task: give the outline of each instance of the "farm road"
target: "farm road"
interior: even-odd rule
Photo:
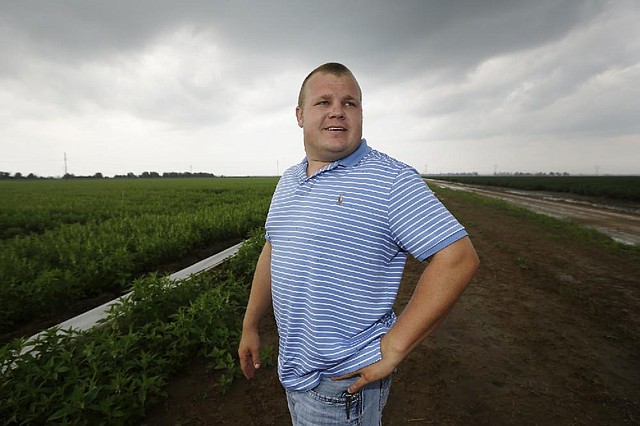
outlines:
[[[507,201],[553,217],[564,219],[571,219],[605,233],[620,242],[627,244],[640,244],[640,206],[636,209],[625,209],[610,205],[601,204],[591,201],[586,201],[586,196],[579,199],[568,194],[553,193],[534,191],[513,190],[502,188],[491,188],[467,185],[445,181],[428,179],[428,181],[442,187],[476,193],[480,195]]]

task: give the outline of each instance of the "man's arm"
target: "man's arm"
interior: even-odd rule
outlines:
[[[260,340],[258,330],[258,326],[261,319],[267,312],[272,303],[271,288],[271,276],[270,272],[271,256],[271,244],[267,241],[264,246],[257,263],[247,307],[243,322],[243,326],[241,340],[239,344],[238,352],[241,368],[246,378],[251,379],[260,365]]]
[[[355,392],[368,383],[381,379],[391,374],[402,360],[426,337],[433,332],[444,319],[456,302],[473,276],[479,265],[479,260],[468,236],[455,242],[433,255],[428,265],[419,279],[411,299],[394,325],[381,340],[381,347],[382,359],[354,373],[342,377],[360,375],[359,379],[349,388],[349,392]]]

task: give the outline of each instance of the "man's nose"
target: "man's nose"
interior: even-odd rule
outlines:
[[[329,117],[331,118],[344,119],[345,117],[344,109],[343,109],[342,105],[334,105],[330,112]]]

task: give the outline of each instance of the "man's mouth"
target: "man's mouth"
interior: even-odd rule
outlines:
[[[342,132],[347,131],[347,129],[343,127],[337,126],[329,126],[331,127],[327,127],[323,130],[334,132]]]

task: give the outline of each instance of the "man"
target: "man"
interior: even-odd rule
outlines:
[[[453,306],[477,269],[479,261],[465,230],[437,199],[414,169],[370,148],[362,137],[362,94],[356,79],[344,65],[329,62],[313,70],[303,82],[296,109],[297,124],[302,128],[306,158],[283,174],[274,193],[266,223],[267,240],[257,264],[238,351],[242,370],[247,379],[251,379],[260,365],[258,323],[273,303],[279,338],[278,374],[285,389],[294,425],[381,424],[382,411],[389,391],[391,374],[413,348],[436,328]],[[392,309],[408,253],[429,262],[417,284],[412,299],[397,319]]]

